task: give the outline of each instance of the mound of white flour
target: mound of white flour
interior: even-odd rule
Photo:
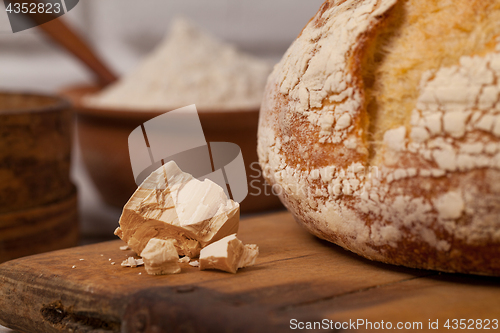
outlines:
[[[94,96],[87,98],[86,104],[93,107],[135,109],[170,109],[195,104],[199,110],[219,110],[259,108],[266,81],[272,67],[269,63],[238,51],[232,46],[219,41],[183,20],[177,19],[172,26],[170,33],[162,43],[132,72]]]

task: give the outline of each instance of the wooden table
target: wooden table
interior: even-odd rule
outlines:
[[[452,331],[443,326],[449,318],[451,328],[455,319],[500,319],[500,278],[471,276],[403,268],[369,261],[310,235],[296,224],[288,211],[246,219],[241,222],[239,237],[246,243],[258,243],[261,253],[255,266],[242,269],[236,274],[214,271],[202,271],[182,263],[182,274],[162,276],[148,276],[143,268],[122,268],[119,263],[133,252],[118,249],[123,243],[119,240],[22,258],[0,265],[0,324],[22,331],[66,332],[105,332],[109,331],[136,332],[281,332],[308,322],[320,321],[326,328],[344,325],[344,329],[370,330],[391,325],[393,329],[401,323],[427,331],[429,323],[438,321],[439,331]],[[361,324],[362,319],[364,325],[352,326],[353,321]],[[494,331],[494,323],[490,323],[490,331]]]

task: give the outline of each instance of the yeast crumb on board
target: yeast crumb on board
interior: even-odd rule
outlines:
[[[136,259],[133,257],[129,257],[121,263],[121,266],[124,267],[130,267],[135,268],[135,267],[144,265],[144,263],[143,259]]]
[[[178,259],[179,263],[189,263],[190,261],[190,257],[186,256],[183,257]]]
[[[236,273],[238,269],[254,265],[260,249],[254,244],[245,245],[233,234],[209,245],[201,250],[199,264],[200,270],[213,269],[220,270],[232,273]]]
[[[156,275],[175,274],[180,273],[181,269],[178,262],[179,256],[175,247],[175,240],[171,239],[166,240],[155,238],[151,238],[141,254],[143,258],[146,271],[151,275]]]

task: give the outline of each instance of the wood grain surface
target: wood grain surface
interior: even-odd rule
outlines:
[[[10,213],[0,214],[0,263],[13,259],[29,255],[62,249],[72,247],[78,245],[79,235],[77,193],[75,187],[73,193],[66,198],[55,202],[26,210],[17,211]]]
[[[8,93],[0,92],[0,214],[28,209],[52,203],[70,196],[74,190],[70,177],[70,169],[73,126],[73,116],[69,103],[62,99],[55,97],[40,95],[17,93]]]
[[[438,320],[440,330],[449,331],[443,325],[447,319],[500,319],[500,282],[498,278],[437,273],[432,271],[416,270],[370,262],[336,246],[313,237],[296,224],[288,211],[249,218],[241,222],[239,237],[246,243],[258,243],[261,253],[255,266],[242,269],[236,274],[213,271],[202,271],[182,263],[182,274],[162,276],[148,276],[143,268],[122,268],[120,262],[133,253],[119,250],[120,240],[23,258],[0,265],[0,324],[25,332],[216,332],[273,332],[290,331],[290,320],[308,321],[332,320],[337,323],[362,320],[374,322],[390,322],[395,326],[400,322],[422,322],[422,331],[427,331],[429,322]],[[356,327],[361,331],[370,330],[370,325]]]

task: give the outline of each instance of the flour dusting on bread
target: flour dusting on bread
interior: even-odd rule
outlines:
[[[345,0],[326,2],[289,49],[269,78],[261,112],[258,152],[261,165],[267,180],[282,189],[280,197],[295,216],[312,233],[371,259],[414,267],[485,274],[500,274],[500,202],[500,48],[498,20],[500,16],[500,5],[492,1],[462,1],[454,7],[436,1]],[[424,44],[414,48],[420,55],[409,52],[404,59],[401,54],[412,40]],[[441,35],[425,40],[422,36],[433,30]],[[426,45],[444,44],[430,51],[424,50]],[[450,17],[450,22],[441,22],[445,17]],[[424,15],[431,8],[433,14]]]

